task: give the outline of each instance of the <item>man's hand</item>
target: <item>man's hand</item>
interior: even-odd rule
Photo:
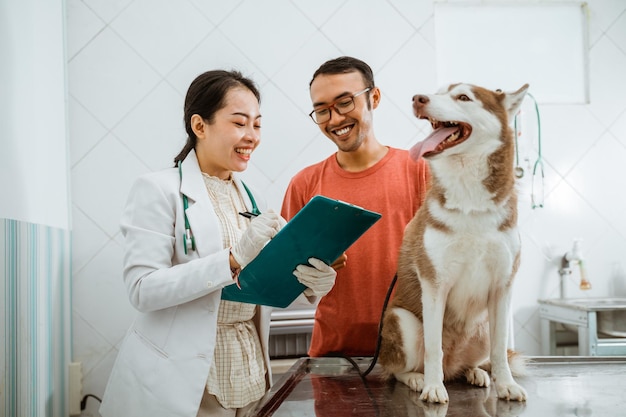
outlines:
[[[343,268],[347,265],[347,256],[345,252],[341,255],[341,256],[330,265],[336,271]]]

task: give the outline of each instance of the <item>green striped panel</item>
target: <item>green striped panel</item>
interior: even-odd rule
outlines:
[[[0,333],[2,337],[0,355],[3,359],[0,368],[4,390],[0,390],[0,414],[9,417],[66,417],[69,413],[67,402],[67,371],[71,356],[71,310],[70,295],[71,261],[70,232],[66,230],[6,219],[0,219],[3,246],[0,250],[0,266],[3,270],[4,282],[0,289],[0,300],[4,314],[0,320]]]

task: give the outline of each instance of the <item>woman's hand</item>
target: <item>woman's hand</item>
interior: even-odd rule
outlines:
[[[243,268],[257,256],[267,242],[276,235],[281,228],[286,224],[285,220],[278,214],[269,209],[268,211],[252,219],[251,223],[242,236],[238,243],[231,248],[231,253],[235,261]]]
[[[297,266],[295,271],[292,273],[295,275],[299,282],[308,287],[304,292],[305,295],[310,296],[316,296],[321,297],[325,295],[333,288],[336,277],[336,273],[335,269],[316,258],[309,258],[308,261],[312,266],[302,264]]]

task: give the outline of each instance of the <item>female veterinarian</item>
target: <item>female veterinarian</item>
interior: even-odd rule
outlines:
[[[266,209],[234,174],[245,170],[253,152],[260,143],[261,116],[259,108],[260,94],[254,82],[233,71],[214,70],[201,74],[189,86],[184,105],[184,118],[188,141],[175,160],[175,167],[142,176],[133,184],[121,222],[125,243],[123,277],[131,304],[139,311],[121,346],[105,392],[100,412],[103,417],[169,417],[240,416],[253,407],[269,388],[271,379],[268,350],[270,307],[221,300],[221,289],[228,285],[237,285],[238,272],[250,262],[285,223],[279,215]],[[304,293],[311,301],[327,293],[334,284],[336,273],[330,266],[313,259],[315,267],[300,265],[293,275],[308,288]],[[262,213],[251,220],[237,213],[256,211]]]

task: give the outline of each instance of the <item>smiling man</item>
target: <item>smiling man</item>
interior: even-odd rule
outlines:
[[[426,164],[422,158],[419,162],[412,161],[407,151],[383,145],[376,138],[373,126],[373,114],[381,99],[380,89],[375,86],[372,71],[368,64],[358,59],[344,56],[325,62],[314,74],[309,88],[313,107],[310,117],[337,147],[337,152],[321,162],[303,169],[290,182],[282,205],[282,216],[289,220],[316,194],[347,202],[382,214],[382,218],[347,250],[346,254],[332,265],[338,270],[335,286],[327,295],[321,298],[317,307],[309,356],[321,356],[338,353],[349,356],[371,356],[375,353],[379,322],[386,293],[396,272],[398,252],[406,224],[411,220],[423,201],[430,175]]]

